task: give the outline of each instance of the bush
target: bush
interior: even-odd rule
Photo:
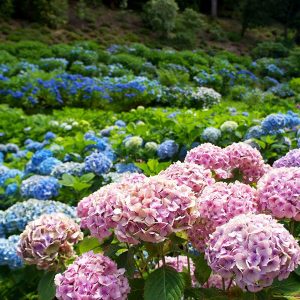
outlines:
[[[141,71],[142,67],[143,63],[144,65],[145,60],[139,57],[134,56],[129,54],[118,54],[116,55],[111,57],[111,63],[118,64],[118,63],[121,64],[129,69],[130,69],[136,74],[137,74]]]
[[[262,42],[256,47],[252,50],[252,55],[254,58],[271,57],[276,58],[287,57],[289,54],[289,50],[283,44],[276,42]]]
[[[298,93],[300,93],[300,78],[293,78],[290,82],[290,86],[292,89],[293,90]]]
[[[6,19],[10,18],[14,11],[13,2],[12,0],[1,0],[0,5],[0,18]]]
[[[175,0],[150,0],[145,6],[145,20],[151,27],[153,29],[159,32],[164,36],[169,36],[172,31],[175,27],[175,23],[178,9],[178,6]]]
[[[160,69],[162,70],[158,70],[159,81],[160,81],[162,85],[169,86],[175,85],[178,84],[187,84],[187,83],[189,80],[189,75],[188,73],[172,70]]]

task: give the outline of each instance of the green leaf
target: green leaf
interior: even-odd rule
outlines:
[[[65,186],[73,187],[76,180],[75,181],[75,177],[69,174],[63,174],[62,176],[62,180],[59,181],[59,183]]]
[[[91,173],[87,173],[80,177],[80,181],[83,182],[87,183],[91,181],[93,178],[94,180],[95,174]]]
[[[81,191],[90,187],[91,185],[91,183],[79,182],[81,181],[76,180],[73,185],[73,188],[77,191]]]
[[[129,248],[129,250],[125,252],[122,253],[115,258],[115,260],[119,268],[125,268],[126,272],[126,274],[130,277],[132,277],[134,274],[136,269],[134,257],[134,252],[133,248]],[[119,249],[116,253],[117,256],[117,254],[120,250]]]
[[[189,288],[187,289],[186,289],[184,294],[185,296],[185,298],[190,298],[198,300],[229,300],[229,298],[225,295],[224,295],[222,291],[212,288]]]
[[[51,300],[53,299],[55,295],[55,291],[54,278],[56,274],[55,272],[46,272],[42,277],[39,282],[38,287],[38,291],[39,299],[42,300]]]
[[[182,298],[184,289],[185,283],[183,276],[174,269],[170,267],[161,267],[150,274],[145,283],[144,298],[146,300],[151,300],[155,299],[164,300],[179,300]]]
[[[139,278],[135,278],[131,280],[129,280],[129,281],[131,289],[130,293],[128,296],[128,300],[139,300],[143,299],[144,289],[145,282],[144,279]]]
[[[194,263],[195,267],[195,276],[197,280],[198,280],[200,284],[204,284],[208,279],[211,273],[211,270],[209,266],[208,266],[203,254],[198,255],[200,256],[193,256],[192,259]]]
[[[78,244],[78,248],[80,252],[80,254],[87,252],[96,248],[100,246],[99,240],[97,238],[93,237],[86,237]]]
[[[291,274],[288,279],[281,281],[277,281],[279,280],[274,281],[271,288],[272,288],[272,294],[274,295],[291,296],[295,296],[300,297],[300,280],[298,276],[294,274]]]

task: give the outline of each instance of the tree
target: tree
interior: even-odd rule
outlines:
[[[212,17],[217,17],[218,5],[218,0],[211,0],[211,13]]]

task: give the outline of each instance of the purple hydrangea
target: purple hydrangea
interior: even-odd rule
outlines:
[[[300,149],[293,149],[295,150],[290,150],[286,155],[277,160],[273,163],[273,167],[277,168],[284,167],[300,167]]]

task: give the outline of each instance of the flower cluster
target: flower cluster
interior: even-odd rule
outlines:
[[[85,166],[85,170],[88,172],[92,172],[98,175],[100,175],[104,174],[108,172],[112,166],[112,161],[105,155],[100,152],[93,152],[93,153],[86,157],[84,162]]]
[[[221,136],[221,131],[219,129],[212,127],[208,127],[206,128],[205,128],[202,134],[202,139],[205,141],[212,143],[216,143]]]
[[[300,222],[300,203],[299,199],[300,189],[300,169],[296,167],[292,167],[288,168],[283,167],[281,168],[275,168],[270,171],[261,178],[258,182],[257,188],[258,190],[258,197],[261,208],[263,211],[265,210],[272,213],[271,214],[275,217],[280,219],[285,218],[293,219]]]
[[[13,205],[6,210],[1,212],[0,225],[3,229],[3,234],[7,233],[7,234],[16,232],[17,231],[23,231],[28,223],[36,219],[42,215],[45,214],[59,213],[57,212],[63,213],[71,218],[76,219],[76,212],[75,208],[63,203],[55,201],[49,200],[42,201],[35,199],[29,199],[29,200],[22,202],[17,203]]]
[[[45,200],[53,198],[57,196],[59,191],[60,186],[58,181],[55,177],[47,176],[33,175],[27,179],[22,182],[21,187],[21,193],[23,197],[28,198],[33,198],[41,200]]]
[[[256,214],[257,210],[257,199],[256,190],[248,185],[238,182],[227,184],[223,182],[219,182],[205,188],[204,189],[199,197],[199,201],[198,205],[199,209],[200,217],[196,222],[191,229],[188,230],[189,239],[193,245],[198,251],[203,252],[204,250],[210,234],[214,232],[217,227],[224,224],[234,217],[238,215],[251,212]]]
[[[43,215],[28,224],[23,232],[20,236],[20,240],[17,251],[21,258],[28,264],[32,264],[37,265],[37,268],[47,270],[60,268],[64,261],[76,255],[72,246],[84,237],[83,236],[78,225],[71,219],[65,215],[60,213],[55,213],[57,214]]]
[[[244,182],[248,183],[257,182],[259,178],[269,170],[270,166],[266,165],[263,160],[262,156],[258,150],[245,143],[233,143],[224,149],[224,154],[228,156],[230,168],[232,170],[238,169],[242,174]]]
[[[273,167],[275,168],[286,167],[300,167],[300,149],[293,149],[295,150],[290,150],[286,155],[280,158],[273,163]]]
[[[220,103],[222,95],[217,92],[214,89],[205,87],[198,87],[196,91],[192,93],[192,98],[194,101],[194,102],[202,104],[202,105],[204,108],[208,108],[215,104],[216,104]]]
[[[123,142],[126,149],[132,150],[137,149],[141,147],[143,143],[143,139],[141,137],[137,136],[130,136],[123,140]]]
[[[234,277],[237,285],[241,288],[253,292],[259,291],[266,287],[270,286],[275,278],[281,280],[287,278],[290,272],[297,268],[300,261],[300,248],[293,236],[285,229],[283,225],[278,223],[270,216],[261,214],[257,215],[249,214],[243,214],[235,217],[225,224],[216,228],[216,230],[211,236],[205,252],[206,258],[213,271],[219,274],[225,279]]]
[[[17,254],[17,245],[19,241],[19,236],[17,235],[13,235],[8,238],[9,239],[1,238],[0,239],[0,266],[4,266],[6,265],[11,269],[16,269],[21,268],[23,264],[21,259]]]
[[[87,252],[75,260],[72,264],[68,266],[67,270],[64,273],[55,275],[56,296],[59,300],[80,299],[103,299],[126,300],[130,290],[127,278],[124,275],[126,269],[118,269],[116,263],[111,260],[111,259],[100,254],[95,254],[92,252]]]
[[[53,169],[51,173],[51,176],[61,179],[63,174],[67,174],[75,176],[81,176],[83,175],[85,171],[85,167],[84,163],[72,162],[64,162],[66,163],[56,165]]]
[[[238,128],[238,124],[234,121],[225,121],[220,127],[221,131],[224,132],[232,132],[234,131]]]
[[[165,178],[177,181],[178,185],[185,185],[191,188],[195,193],[197,195],[201,194],[201,193],[205,187],[214,183],[216,181],[212,178],[212,174],[209,169],[205,169],[203,166],[192,163],[187,162],[183,163],[178,161],[170,166],[166,170],[162,171],[158,174],[165,177]]]
[[[136,244],[141,240],[156,243],[164,241],[172,232],[180,231],[189,228],[195,221],[198,216],[198,212],[196,208],[196,199],[191,189],[186,186],[178,186],[177,182],[172,180],[168,180],[161,176],[153,176],[155,177],[146,178],[134,184],[124,184],[120,186],[108,186],[104,187],[97,192],[91,195],[91,199],[87,198],[83,199],[78,208],[79,212],[78,215],[82,218],[83,226],[87,226],[90,229],[91,233],[100,239],[110,234],[109,228],[115,228],[115,234],[120,241]]]
[[[174,157],[178,151],[179,147],[177,143],[175,141],[171,140],[166,140],[158,146],[157,150],[157,154],[160,159],[169,159]]]

